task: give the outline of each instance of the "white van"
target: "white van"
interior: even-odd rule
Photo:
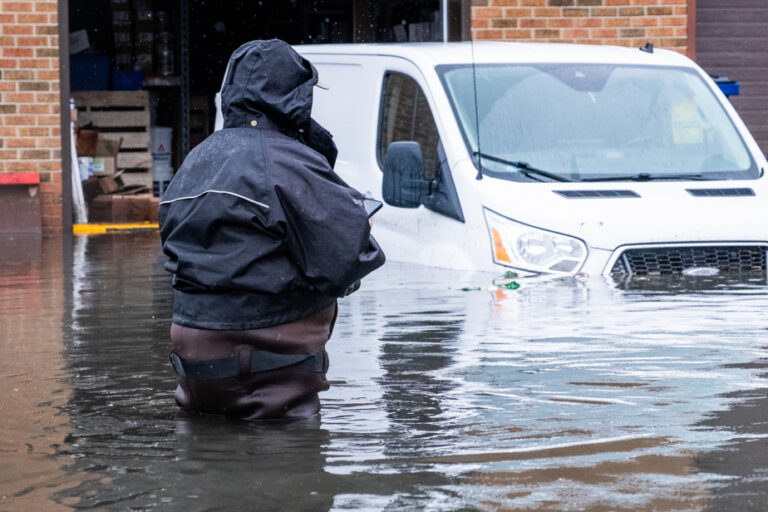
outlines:
[[[331,131],[339,149],[336,171],[351,185],[386,203],[374,221],[374,234],[390,259],[440,267],[522,273],[644,275],[680,273],[701,267],[740,273],[765,273],[768,242],[768,179],[764,175],[766,159],[725,96],[703,70],[681,54],[662,50],[554,44],[466,43],[296,46],[297,50],[315,65],[329,90],[315,90],[313,117]]]

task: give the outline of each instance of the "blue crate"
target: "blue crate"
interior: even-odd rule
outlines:
[[[141,70],[133,71],[122,71],[116,70],[112,72],[112,78],[113,90],[122,91],[126,91],[141,90],[143,82],[143,74]]]

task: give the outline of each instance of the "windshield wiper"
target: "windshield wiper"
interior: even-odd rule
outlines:
[[[580,181],[585,182],[621,181],[648,181],[671,180],[690,180],[697,181],[706,179],[700,174],[681,174],[659,175],[654,175],[647,173],[640,173],[635,175],[615,176],[610,176],[580,179]]]
[[[568,179],[563,176],[546,171],[530,166],[527,162],[521,161],[513,161],[507,160],[491,155],[475,151],[472,155],[496,162],[512,166],[520,170],[521,173],[529,177],[536,176],[546,177],[554,181],[563,182],[569,182],[573,180]]]

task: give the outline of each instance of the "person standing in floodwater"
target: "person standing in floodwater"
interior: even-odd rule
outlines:
[[[194,412],[223,414],[250,420],[306,418],[320,410],[318,392],[328,389],[326,345],[337,316],[337,299],[357,288],[360,279],[384,263],[384,254],[372,236],[362,196],[333,172],[337,151],[330,134],[310,117],[314,86],[319,84],[315,67],[281,40],[256,40],[242,45],[230,58],[221,95],[224,126],[191,151],[167,189],[158,209],[163,250],[168,259],[164,267],[173,274],[172,364],[179,377],[175,397],[179,407]]]

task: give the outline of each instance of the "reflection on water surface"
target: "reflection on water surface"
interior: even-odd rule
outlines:
[[[331,389],[322,395],[324,408],[320,417],[293,423],[250,424],[179,413],[172,400],[174,377],[167,361],[171,293],[156,234],[80,238],[62,250],[60,241],[4,241],[0,247],[0,338],[5,355],[0,360],[0,448],[5,462],[0,470],[0,509],[68,507],[110,509],[227,509],[245,505],[258,510],[709,510],[758,509],[768,501],[765,380],[768,295],[764,278],[694,277],[617,282],[603,278],[523,281],[520,290],[483,291],[495,276],[453,272],[389,263],[365,282],[360,291],[341,301],[339,321],[329,347]]]

